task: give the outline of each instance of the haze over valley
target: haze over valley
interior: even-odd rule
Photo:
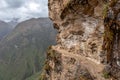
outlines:
[[[7,27],[4,22],[4,26],[5,27],[4,31],[9,33],[3,34],[4,38],[2,37],[1,36],[0,47],[0,80],[24,80],[36,74],[40,74],[41,71],[45,60],[45,54],[47,49],[50,45],[54,45],[56,43],[55,41],[55,37],[57,32],[56,31],[53,27],[52,25],[53,25],[49,18],[37,18],[39,19],[32,18],[32,19],[25,21],[22,22],[17,25],[14,29],[12,27],[12,31],[9,30],[12,26],[8,26],[6,22]],[[5,32],[3,32],[2,33],[3,29],[1,32],[1,34]],[[3,25],[3,23],[0,24],[1,25]]]

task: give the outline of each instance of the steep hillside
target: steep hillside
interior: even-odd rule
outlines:
[[[12,30],[11,25],[10,25],[7,23],[3,21],[0,21],[0,40],[5,36]]]
[[[0,43],[0,80],[24,80],[29,77],[41,71],[42,68],[45,60],[45,52],[48,47],[49,46],[55,44],[55,40],[56,32],[53,28],[52,23],[48,18],[42,18],[38,19],[31,19],[18,24],[12,32],[3,39],[2,40]]]
[[[50,47],[47,53],[47,57],[44,69],[45,69],[42,75],[41,76],[40,80],[120,80],[120,0],[47,0],[50,2],[48,3],[49,9],[49,15],[54,24],[54,26],[59,32],[57,36],[57,45]]]

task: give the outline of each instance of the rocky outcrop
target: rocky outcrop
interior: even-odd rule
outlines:
[[[115,35],[119,36],[119,17],[120,8],[119,4],[120,0],[70,0],[49,0],[49,13],[50,17],[52,20],[56,29],[58,29],[59,33],[57,37],[57,45],[51,47],[47,54],[47,60],[46,62],[44,79],[47,80],[113,80],[113,76],[115,80],[120,80],[120,78],[118,75],[120,71],[118,66],[113,68],[112,64],[116,63],[117,62],[112,61],[114,52],[113,49],[115,45],[113,45],[119,43],[119,39],[119,38],[114,39]],[[118,47],[118,49],[114,51],[118,51],[117,55],[119,54]],[[114,30],[118,32],[114,34]],[[112,24],[116,23],[115,24],[115,25]],[[110,27],[113,26],[113,28]],[[118,42],[116,42],[114,41],[118,41]],[[112,21],[113,23],[110,22]]]
[[[120,41],[120,0],[114,0],[110,1],[109,5],[108,3],[107,11],[104,22],[105,24],[105,31],[104,42],[103,46],[104,44],[104,51],[106,51],[107,57],[107,61],[109,65],[109,68],[108,66],[106,67],[110,70],[107,70],[110,74],[113,78],[114,77],[115,80],[120,80],[120,74],[119,76],[120,72],[120,50],[119,52],[120,48],[120,43],[119,45]]]

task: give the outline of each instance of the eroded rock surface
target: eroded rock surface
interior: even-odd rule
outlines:
[[[106,53],[107,55],[107,61],[110,67],[110,69],[108,70],[111,76],[114,77],[115,80],[120,80],[120,0],[113,0],[109,2],[107,11],[104,22],[105,24],[105,31],[106,29],[105,34],[104,41],[105,45],[104,43]]]
[[[49,8],[49,14],[54,24],[54,27],[59,30],[58,31],[59,33],[57,37],[57,45],[50,48],[50,51],[48,51],[46,65],[47,63],[46,72],[46,80],[110,80],[112,79],[108,73],[102,71],[106,68],[105,66],[109,64],[108,61],[108,56],[109,54],[111,58],[112,51],[107,51],[107,48],[105,51],[106,45],[105,46],[106,38],[105,37],[106,33],[105,33],[107,30],[106,25],[104,17],[107,17],[108,14],[107,13],[111,10],[105,7],[110,7],[109,3],[114,3],[108,0],[49,0],[49,4],[48,2]],[[115,3],[117,7],[115,9],[120,8],[118,3],[120,2],[119,0]],[[117,22],[119,19],[119,14],[117,14]],[[112,45],[113,44],[109,43],[108,44],[112,46]],[[119,80],[118,77],[119,77],[118,75],[117,80]],[[111,40],[112,41],[109,41],[115,43]],[[113,33],[112,36],[114,36]],[[109,65],[110,67],[112,66],[110,65]]]

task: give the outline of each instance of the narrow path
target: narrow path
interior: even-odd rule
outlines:
[[[81,64],[88,69],[89,72],[97,78],[94,80],[107,80],[103,78],[102,79],[102,74],[99,73],[102,72],[103,68],[104,70],[104,65],[99,63],[97,63],[91,59],[77,54],[74,54],[65,50],[58,47],[53,47],[54,50],[56,50],[62,54],[62,56],[65,56],[75,58],[75,59],[80,61],[80,65]]]

